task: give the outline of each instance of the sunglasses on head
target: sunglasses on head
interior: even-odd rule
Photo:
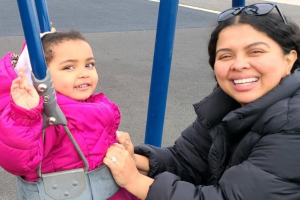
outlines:
[[[271,3],[256,3],[258,4],[253,4],[248,6],[232,8],[224,11],[218,15],[217,20],[219,22],[223,21],[227,19],[235,16],[241,13],[245,13],[251,15],[257,15],[257,16],[261,15],[265,15],[271,12],[274,8],[275,7],[282,19],[285,24],[287,24],[286,21],[277,4]]]

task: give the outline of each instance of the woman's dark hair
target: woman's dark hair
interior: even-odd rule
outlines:
[[[208,46],[209,59],[209,63],[213,69],[214,67],[216,56],[216,47],[218,40],[220,32],[225,28],[229,26],[243,24],[247,24],[252,26],[256,30],[266,34],[272,39],[279,44],[285,54],[287,54],[292,50],[296,51],[298,57],[292,68],[291,72],[300,67],[300,30],[298,25],[291,21],[287,19],[287,24],[284,23],[282,19],[278,14],[274,13],[270,13],[266,15],[260,16],[251,15],[243,13],[241,14],[227,19],[219,23],[212,33]]]
[[[53,51],[53,47],[58,45],[63,42],[73,40],[82,40],[87,42],[87,41],[79,31],[75,30],[71,30],[67,32],[55,32],[48,34],[44,35],[41,40],[42,40],[42,42],[44,53],[46,63],[48,64],[52,61],[54,52]]]

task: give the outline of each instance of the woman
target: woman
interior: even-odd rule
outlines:
[[[115,144],[108,151],[104,161],[111,170],[117,183],[141,199],[154,200],[191,200],[195,199],[202,200],[251,200],[292,200],[300,199],[300,94],[300,70],[296,69],[300,66],[300,34],[299,27],[290,21],[286,21],[275,4],[263,3],[239,8],[235,8],[225,11],[218,16],[218,25],[212,33],[208,47],[210,65],[214,70],[218,86],[213,92],[200,102],[194,105],[197,117],[194,123],[184,131],[172,147],[160,148],[147,145],[136,146],[135,150],[134,161],[130,155],[131,143],[127,134],[120,133],[119,142],[125,146],[128,151],[121,145]],[[140,174],[138,170],[147,175]]]

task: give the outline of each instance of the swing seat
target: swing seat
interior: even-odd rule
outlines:
[[[85,179],[77,176],[72,175],[72,170],[61,172],[56,173],[64,173],[63,178],[59,178],[55,180],[46,180],[50,177],[45,177],[39,179],[35,182],[29,182],[17,176],[16,180],[17,184],[17,200],[61,200],[65,199],[72,200],[106,200],[115,194],[119,190],[119,186],[115,182],[111,173],[108,167],[104,164],[99,167],[93,170],[84,173]],[[80,182],[82,179],[84,183]],[[82,169],[76,169],[79,170],[84,170]],[[65,179],[67,176],[68,180]]]

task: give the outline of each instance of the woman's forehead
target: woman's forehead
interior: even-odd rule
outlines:
[[[225,47],[229,48],[229,46],[236,46],[245,47],[254,43],[264,43],[268,44],[273,42],[275,43],[268,35],[262,32],[257,30],[250,25],[246,24],[241,24],[237,25],[229,26],[223,29],[219,34],[218,40],[217,43],[217,48],[221,48],[219,47],[225,48]]]

